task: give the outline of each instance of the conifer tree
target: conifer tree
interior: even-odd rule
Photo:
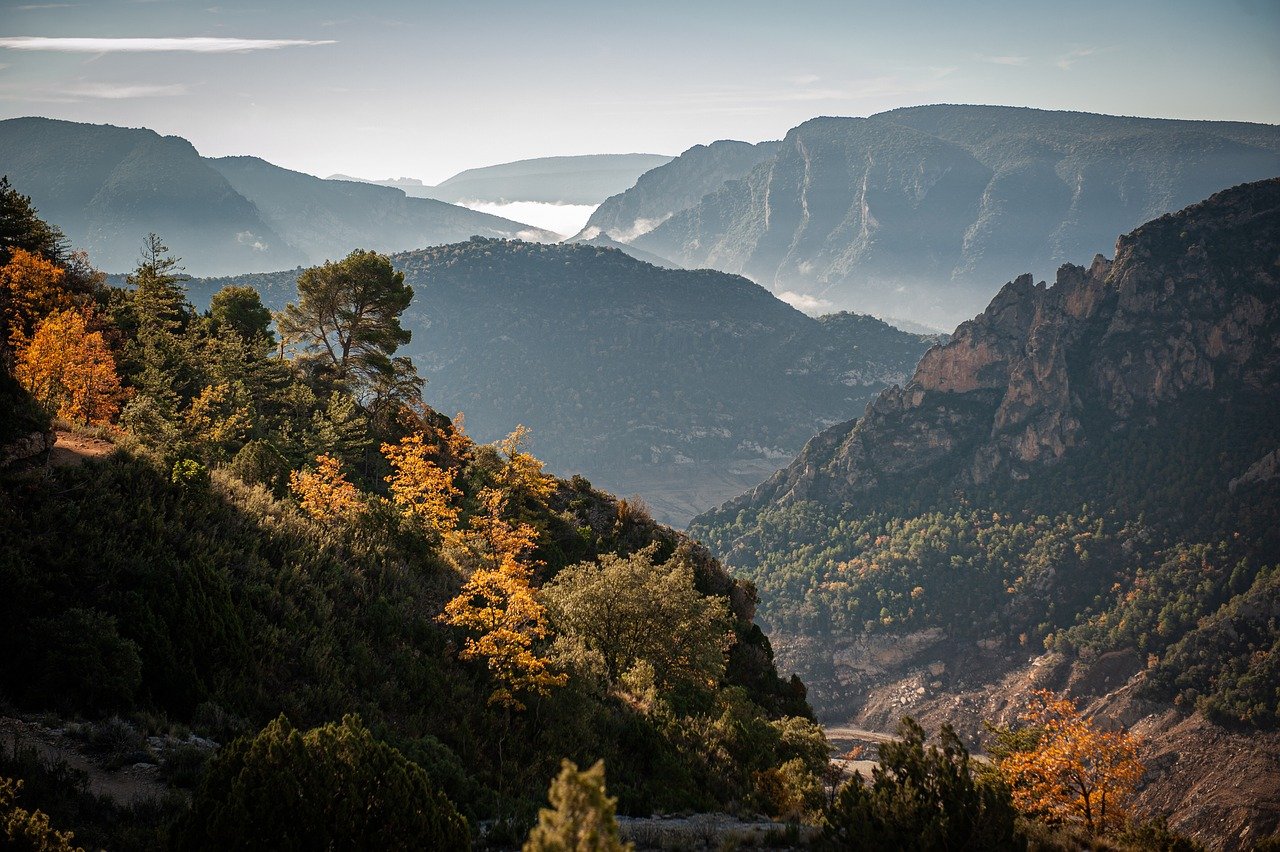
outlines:
[[[629,852],[634,845],[621,842],[616,816],[617,798],[606,795],[604,762],[600,760],[587,770],[581,770],[571,761],[563,759],[560,774],[552,781],[548,794],[551,807],[540,809],[538,822],[531,831],[523,847],[524,852]]]
[[[304,270],[298,279],[299,302],[289,304],[279,316],[278,324],[284,340],[301,345],[307,357],[318,359],[336,371],[341,379],[351,384],[363,400],[376,383],[393,380],[397,371],[392,357],[397,348],[410,340],[411,332],[402,328],[399,317],[412,301],[413,289],[404,284],[404,274],[393,269],[387,257],[372,251],[355,250],[343,260]]]

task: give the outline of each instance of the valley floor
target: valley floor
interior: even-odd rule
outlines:
[[[664,464],[629,469],[587,477],[598,487],[629,499],[638,495],[647,506],[654,520],[677,529],[684,529],[694,517],[750,490],[777,472],[784,462],[767,459],[745,459],[723,462],[691,462],[684,464]]]

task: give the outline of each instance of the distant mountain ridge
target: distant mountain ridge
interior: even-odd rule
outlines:
[[[187,140],[146,130],[86,124],[42,118],[0,120],[0,169],[18,190],[30,196],[44,217],[63,229],[73,244],[88,251],[93,262],[108,272],[121,272],[135,267],[142,239],[148,232],[158,232],[192,275],[210,275],[272,270],[338,258],[358,247],[393,251],[465,239],[472,235],[554,240],[555,235],[526,225],[433,200],[408,198],[399,190],[368,185],[330,182],[278,167],[254,157],[204,159]]]
[[[333,174],[329,179],[352,180],[399,188],[411,196],[436,199],[453,203],[487,202],[496,204],[524,201],[556,204],[593,205],[632,186],[640,175],[673,159],[668,155],[630,153],[560,156],[529,159],[465,170],[432,187],[412,178],[369,180]]]
[[[791,308],[747,279],[718,272],[658,269],[613,249],[576,244],[545,245],[477,238],[464,243],[394,255],[392,259],[416,292],[404,321],[415,337],[405,349],[428,380],[426,399],[441,411],[466,413],[468,430],[481,442],[497,439],[521,422],[533,429],[532,449],[558,473],[582,473],[625,494],[646,493],[657,515],[681,522],[769,474],[818,427],[855,414],[880,387],[902,380],[932,339],[902,332],[868,316],[841,315],[815,320]],[[191,282],[192,296],[199,304],[227,282],[254,285],[275,308],[295,297],[296,271]]]
[[[583,234],[597,226],[616,239],[690,268],[707,267],[744,274],[776,292],[793,291],[819,298],[835,308],[897,316],[946,327],[980,309],[992,295],[989,283],[1029,271],[1044,277],[1066,261],[1108,250],[1115,235],[1234,184],[1280,175],[1280,127],[1256,124],[1132,118],[1008,107],[938,105],[900,109],[863,118],[815,118],[791,130],[770,156],[751,165],[749,157],[734,161],[739,173],[708,161],[709,150],[694,149],[641,179],[634,188],[601,206]],[[695,197],[683,187],[697,182],[689,174],[669,187],[657,186],[656,176],[683,172],[709,176]],[[643,217],[645,228],[628,228]]]
[[[669,162],[657,166],[637,178],[633,186],[605,200],[590,218],[583,230],[574,239],[591,240],[601,235],[628,244],[680,211],[696,205],[708,193],[715,191],[726,181],[742,177],[757,165],[775,155],[781,142],[749,143],[722,139],[707,145],[696,145]]]

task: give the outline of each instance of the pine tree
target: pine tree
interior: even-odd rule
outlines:
[[[634,848],[632,844],[621,842],[616,816],[617,799],[606,795],[604,762],[600,760],[587,770],[580,770],[572,761],[564,760],[559,775],[552,781],[548,795],[551,807],[540,809],[538,823],[531,831],[523,847],[524,852],[628,852]]]

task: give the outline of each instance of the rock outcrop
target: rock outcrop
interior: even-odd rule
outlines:
[[[1011,271],[1027,270],[1045,278],[1060,265],[1107,250],[1116,235],[1238,183],[1280,175],[1280,131],[1269,125],[1145,119],[995,106],[933,105],[896,110],[864,118],[820,117],[792,129],[770,158],[713,186],[683,181],[635,188],[605,204],[618,211],[643,201],[650,230],[633,237],[636,246],[691,268],[706,266],[746,275],[779,293],[791,290],[829,308],[907,317],[947,328],[980,309]],[[703,175],[708,154],[694,150],[652,173]],[[603,214],[592,219],[625,243],[633,239]],[[628,213],[628,224],[642,214]]]
[[[927,351],[908,384],[883,391],[861,419],[836,425],[811,440],[791,466],[711,515],[728,518],[745,508],[810,499],[835,505],[869,499],[883,483],[910,477],[934,478],[939,486],[967,487],[1004,479],[1024,479],[1043,466],[1054,464],[1103,432],[1148,425],[1148,412],[1191,391],[1212,391],[1227,382],[1264,392],[1280,375],[1280,213],[1280,178],[1225,190],[1202,203],[1145,225],[1118,240],[1114,262],[1098,256],[1089,267],[1063,265],[1052,288],[1025,275],[1005,285],[982,314],[960,326],[950,340]]]

